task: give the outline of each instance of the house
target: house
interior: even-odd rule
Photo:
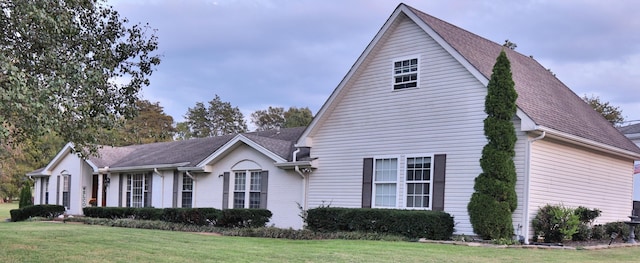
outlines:
[[[640,216],[640,160],[636,160],[634,168],[633,185],[633,191],[634,209]],[[618,128],[620,131],[637,145],[640,146],[640,123],[630,125]]]
[[[305,128],[290,128],[285,129],[206,138],[119,147],[101,147],[98,155],[83,159],[73,152],[73,144],[67,144],[46,167],[27,174],[35,180],[35,204],[60,204],[66,206],[68,214],[82,214],[82,208],[88,206],[153,207],[159,208],[176,207],[258,208],[268,208],[273,214],[270,224],[286,228],[302,228],[302,222],[298,215],[303,196],[303,172],[310,169],[311,161],[303,161],[303,153],[293,151],[293,143]]]
[[[457,234],[473,234],[466,207],[473,192],[474,178],[482,172],[479,162],[486,139],[483,133],[484,101],[493,66],[500,51],[504,49],[510,61],[516,89],[519,95],[517,115],[513,121],[518,136],[514,161],[516,166],[518,205],[513,215],[514,232],[529,240],[532,236],[531,222],[539,208],[547,204],[561,204],[572,207],[583,206],[603,210],[598,223],[628,219],[632,205],[632,180],[633,160],[640,158],[640,149],[534,59],[429,15],[404,4],[400,3],[325,103],[297,142],[298,147],[309,149],[311,158],[317,158],[317,170],[307,177],[306,207],[316,207],[324,203],[339,207],[360,207],[444,210],[455,217]]]
[[[467,205],[473,192],[474,178],[482,172],[479,162],[486,141],[483,125],[486,88],[493,66],[502,46],[401,3],[395,10],[324,104],[308,127],[184,141],[101,149],[101,158],[80,159],[69,153],[72,145],[67,145],[44,169],[30,173],[36,180],[36,203],[63,203],[74,215],[94,197],[98,206],[211,207],[265,207],[274,213],[272,224],[282,227],[302,227],[298,205],[305,209],[321,206],[442,210],[454,216],[457,234],[474,234],[467,211]],[[534,59],[509,49],[505,49],[511,64],[518,97],[518,109],[513,121],[517,135],[516,156],[518,207],[513,214],[514,231],[529,240],[532,236],[531,222],[539,208],[547,204],[562,204],[573,207],[584,206],[603,210],[597,223],[625,220],[631,212],[633,159],[640,159],[640,149]]]

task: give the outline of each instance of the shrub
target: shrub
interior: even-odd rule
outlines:
[[[575,214],[579,216],[579,221],[584,224],[591,224],[596,218],[600,216],[601,212],[599,209],[594,209],[592,210],[582,206],[579,206],[579,207],[575,209]]]
[[[547,205],[540,209],[532,222],[534,230],[536,234],[543,234],[545,242],[561,242],[564,240],[571,240],[573,235],[578,231],[578,227],[580,223],[578,215],[575,214],[574,209],[569,208],[559,205],[555,206]]]
[[[161,219],[168,222],[189,224],[198,225],[215,225],[218,220],[222,214],[221,210],[213,208],[165,208]]]
[[[453,217],[446,213],[435,211],[411,210],[380,209],[354,208],[339,208],[321,207],[308,210],[306,223],[308,228],[313,231],[322,232],[340,232],[338,231],[377,233],[382,234],[400,235],[412,239],[424,237],[430,239],[449,239],[454,230],[454,226]]]
[[[264,227],[271,218],[272,214],[269,210],[265,209],[226,209],[222,210],[222,214],[221,218],[217,221],[217,226],[222,227],[232,228],[253,227]]]
[[[19,208],[23,208],[24,207],[33,205],[32,194],[30,185],[26,184],[22,187],[20,194],[19,207]]]
[[[600,240],[609,239],[610,237],[611,236],[607,235],[604,225],[594,225],[591,229],[591,238],[594,240]]]
[[[10,210],[11,218],[12,222],[23,221],[32,217],[36,217],[53,218],[58,216],[64,214],[65,210],[64,206],[56,205],[31,205],[33,206],[28,206],[18,209]]]
[[[123,207],[84,207],[83,212],[85,216],[97,218],[109,218],[113,219],[134,217],[135,211],[134,213],[135,208]]]

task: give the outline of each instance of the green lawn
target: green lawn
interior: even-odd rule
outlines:
[[[14,202],[12,203],[4,203],[0,204],[0,222],[4,222],[6,219],[11,217],[10,214],[10,210],[15,209],[17,209],[19,204],[18,202]]]
[[[511,249],[415,243],[407,242],[326,240],[299,241],[259,238],[225,237],[190,233],[71,224],[44,222],[21,222],[17,223],[0,223],[0,262],[637,262],[640,247],[607,249],[594,251],[577,250]]]

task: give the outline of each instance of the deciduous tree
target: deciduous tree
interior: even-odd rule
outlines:
[[[273,129],[277,127],[288,128],[306,126],[312,121],[313,117],[311,110],[307,107],[302,108],[291,107],[285,112],[283,107],[270,107],[266,110],[259,110],[254,112],[251,116],[252,122],[258,127],[255,129],[259,131]]]
[[[219,96],[216,94],[214,99],[208,102],[208,108],[201,102],[197,102],[195,108],[189,108],[185,117],[186,121],[182,124],[178,124],[181,133],[185,133],[184,138],[220,136],[230,134],[242,133],[247,131],[247,126],[243,115],[238,107],[234,107],[228,102],[223,102]],[[186,124],[187,129],[183,129]]]
[[[173,126],[173,118],[165,113],[162,106],[157,102],[153,103],[147,100],[140,100],[136,102],[137,112],[136,116],[129,120],[126,120],[123,127],[117,130],[114,136],[115,141],[114,141],[113,145],[120,146],[135,144],[142,144],[167,141],[172,141],[176,130]]]
[[[29,139],[35,139],[44,134],[54,132],[67,141],[73,142],[77,149],[96,149],[95,143],[100,141],[98,130],[113,128],[121,119],[133,117],[140,89],[149,84],[149,76],[160,61],[157,55],[152,54],[158,47],[157,39],[146,25],[129,25],[127,19],[120,16],[116,10],[99,0],[32,0],[28,1],[4,0],[0,2],[0,87],[0,142],[14,145]]]
[[[468,211],[474,232],[485,239],[511,238],[513,234],[512,215],[517,205],[517,199],[515,188],[517,177],[513,158],[515,154],[515,143],[517,139],[514,125],[512,121],[516,111],[516,100],[518,95],[514,87],[509,61],[504,50],[499,54],[487,87],[488,91],[485,101],[485,111],[487,115],[484,121],[484,132],[488,142],[483,149],[480,161],[482,172],[475,180],[474,192],[468,205]]]
[[[593,95],[589,96],[585,95],[581,98],[598,112],[606,119],[611,123],[616,126],[620,125],[624,122],[624,118],[622,114],[622,110],[617,106],[612,106],[609,102],[603,101],[597,96]]]

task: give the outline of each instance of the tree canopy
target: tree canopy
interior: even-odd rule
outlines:
[[[598,112],[606,119],[611,123],[616,126],[620,125],[624,122],[624,118],[622,114],[622,110],[617,106],[612,106],[609,102],[603,101],[597,96],[592,95],[590,96],[585,95],[581,98]]]
[[[515,155],[515,145],[517,138],[512,120],[516,113],[517,108],[516,104],[517,94],[511,72],[510,63],[503,49],[495,62],[491,77],[487,86],[488,92],[485,99],[485,111],[487,115],[484,121],[484,132],[488,142],[483,148],[480,163],[483,172],[475,178],[474,191],[472,195],[468,207],[469,216],[475,233],[486,239],[511,238],[513,234],[512,215],[517,206],[517,198],[515,187],[517,178],[515,166],[513,159]]]
[[[265,110],[258,110],[251,114],[251,121],[257,126],[256,130],[260,131],[272,129],[277,127],[286,128],[305,126],[309,125],[313,118],[311,110],[307,107],[301,108],[291,107],[285,112],[283,107],[270,107]]]
[[[214,99],[208,102],[207,108],[202,102],[197,102],[193,108],[189,108],[185,116],[185,122],[179,123],[177,125],[178,139],[183,139],[218,136],[232,134],[247,132],[247,126],[243,115],[238,107],[233,107],[231,103],[222,101],[218,95],[215,95]]]
[[[142,144],[168,141],[172,141],[176,130],[173,126],[173,117],[165,113],[162,106],[157,102],[153,103],[147,100],[140,100],[136,102],[137,114],[132,119],[124,121],[124,125],[117,127],[111,131],[112,135],[107,138],[110,141],[106,144],[117,146],[123,146],[135,144]]]
[[[99,129],[111,129],[123,119],[134,117],[139,92],[143,86],[149,85],[149,76],[160,61],[159,56],[152,53],[158,48],[157,38],[148,25],[129,25],[127,19],[120,16],[116,10],[99,0],[39,0],[23,1],[5,0],[0,2],[0,82],[0,144],[15,145],[28,140],[35,140],[44,134],[52,132],[75,144],[77,149],[95,149],[95,144],[101,140]]]

